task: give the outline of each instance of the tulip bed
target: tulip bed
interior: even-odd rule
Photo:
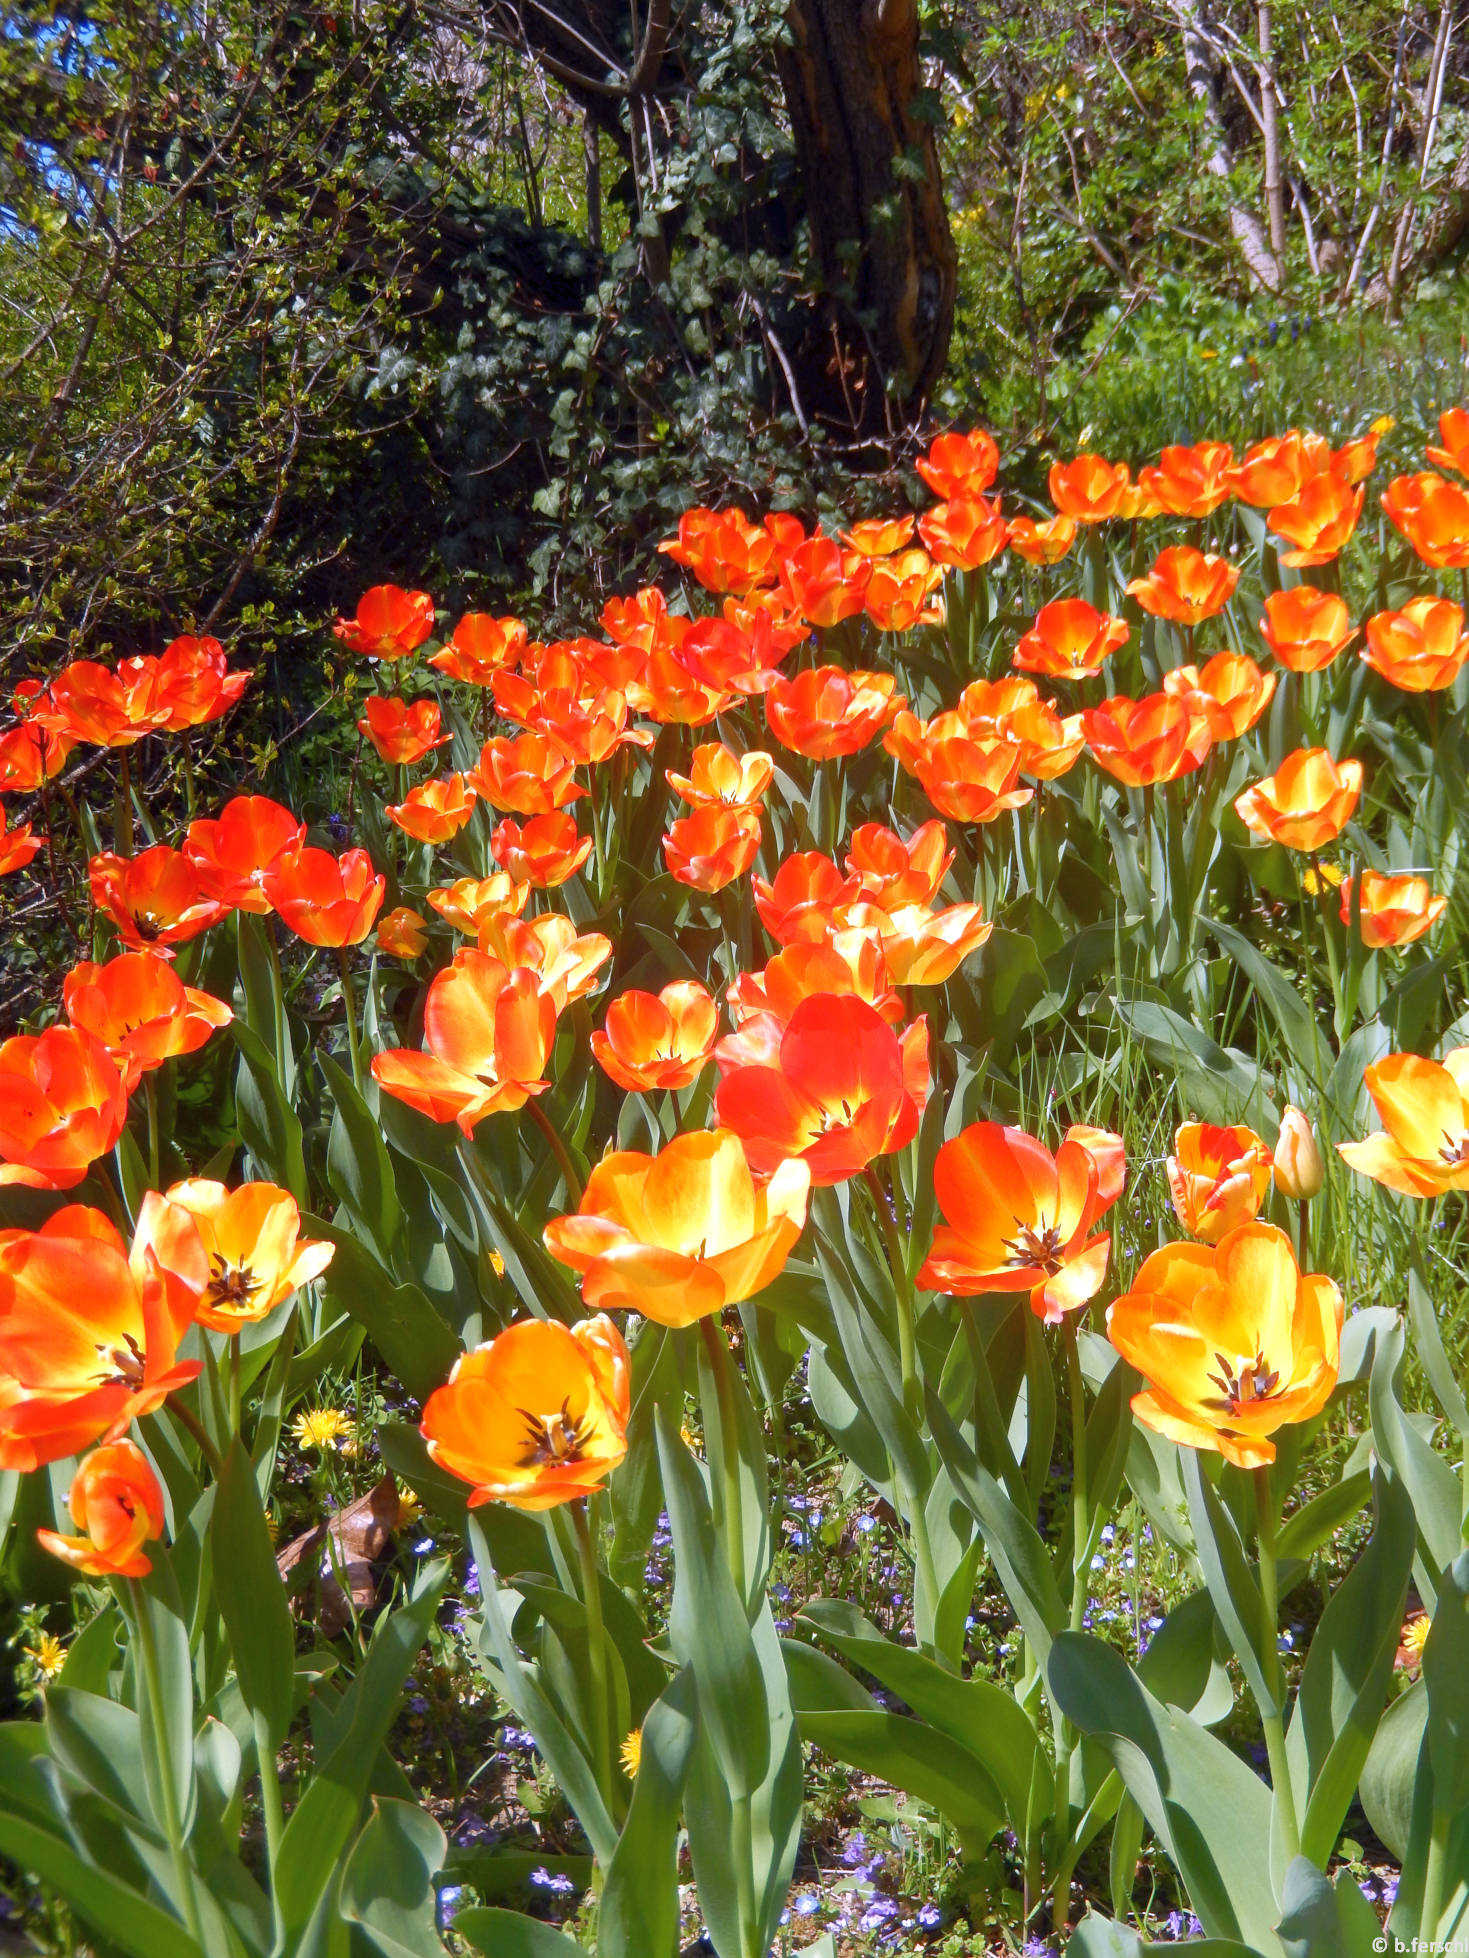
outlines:
[[[502,1958],[671,1958],[699,1931],[719,1958],[909,1948],[976,1926],[974,1948],[1072,1936],[1089,1958],[1132,1958],[1172,1904],[1221,1953],[1366,1955],[1385,1933],[1351,1866],[1369,1840],[1392,1875],[1388,1936],[1451,1941],[1469,1913],[1469,1434],[1461,1279],[1469,1166],[1469,1021],[1464,990],[1469,413],[1450,412],[1424,472],[1368,496],[1383,433],[1172,449],[1141,472],[1086,454],[1051,470],[1052,510],[1006,511],[989,436],[940,435],[917,466],[935,499],[922,514],[811,535],[795,515],[690,510],[664,545],[663,581],[607,603],[597,634],[541,645],[516,618],[442,619],[429,595],[378,586],[335,629],[346,671],[369,673],[347,835],[263,795],[214,796],[190,743],[234,708],[248,679],[209,638],[26,681],[0,745],[0,788],[29,808],[2,835],[10,891],[87,881],[86,941],[43,1016],[0,1046],[0,1449],[8,1599],[47,1640],[44,1689],[0,1731],[0,1852],[66,1948],[173,1958],[480,1951]],[[812,1793],[833,1775],[933,1849],[919,1910],[809,1910]],[[455,1679],[454,1788],[508,1722],[534,1755],[501,1843],[445,1839],[446,1791],[408,1743],[417,1680],[431,1664]],[[875,1589],[856,1528],[812,1565],[809,1476],[888,1548]],[[304,1490],[289,1438],[327,1455],[346,1379],[372,1432]],[[1150,1549],[1150,1632],[1109,1608],[1122,1538]],[[189,808],[164,819],[140,764],[173,741]],[[528,1906],[549,1889],[579,1897],[571,1929]]]

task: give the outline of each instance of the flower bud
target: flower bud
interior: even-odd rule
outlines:
[[[1324,1178],[1322,1158],[1311,1124],[1298,1108],[1288,1103],[1283,1115],[1273,1161],[1275,1180],[1278,1188],[1287,1198],[1304,1201],[1315,1197],[1321,1190]]]

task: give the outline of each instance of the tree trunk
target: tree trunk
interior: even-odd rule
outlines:
[[[794,44],[780,51],[780,69],[802,180],[813,254],[826,288],[814,303],[793,363],[804,415],[857,438],[881,436],[921,412],[944,365],[952,326],[957,269],[932,124],[916,113],[921,82],[917,0],[792,0],[787,18]]]
[[[1201,107],[1206,143],[1205,166],[1211,175],[1225,181],[1232,167],[1232,152],[1219,100],[1218,67],[1201,0],[1169,0],[1180,29],[1190,92]],[[1280,287],[1281,269],[1256,216],[1230,199],[1229,225],[1251,278],[1261,288],[1275,293]]]

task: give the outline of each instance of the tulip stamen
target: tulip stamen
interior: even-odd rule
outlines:
[[[123,1345],[109,1346],[104,1342],[98,1342],[96,1349],[99,1357],[110,1364],[110,1370],[106,1369],[94,1377],[103,1385],[124,1385],[135,1388],[141,1385],[145,1375],[146,1356],[131,1333],[123,1333]]]
[[[1235,1413],[1273,1397],[1278,1389],[1280,1375],[1278,1370],[1269,1368],[1264,1356],[1258,1350],[1253,1361],[1241,1364],[1238,1374],[1231,1371],[1229,1362],[1224,1355],[1216,1351],[1215,1358],[1220,1371],[1207,1376],[1219,1388],[1225,1400],[1214,1404]]]
[[[1054,1276],[1062,1269],[1063,1261],[1059,1255],[1063,1241],[1060,1231],[1056,1225],[1043,1226],[1024,1224],[1016,1217],[1017,1235],[1014,1239],[1001,1239],[1002,1243],[1011,1254],[1008,1263],[1010,1268],[1038,1268],[1048,1276]]]
[[[253,1298],[264,1286],[264,1280],[256,1277],[250,1267],[231,1267],[221,1254],[216,1253],[211,1260],[211,1274],[206,1287],[205,1298],[209,1305],[220,1308],[240,1310],[248,1308]]]
[[[160,937],[164,928],[163,922],[152,911],[134,912],[133,919],[135,928],[140,938],[149,943],[156,942]]]
[[[578,1420],[571,1416],[568,1402],[564,1401],[558,1413],[552,1415],[536,1414],[524,1409],[518,1410],[527,1430],[528,1447],[519,1459],[519,1466],[529,1468],[574,1464],[582,1459],[592,1431],[589,1416]]]
[[[1440,1151],[1440,1159],[1447,1164],[1458,1166],[1469,1161],[1469,1130],[1461,1134],[1456,1138],[1446,1128],[1443,1132],[1446,1141]]]

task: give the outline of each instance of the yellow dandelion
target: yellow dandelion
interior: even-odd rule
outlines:
[[[55,1678],[61,1671],[67,1657],[66,1648],[60,1639],[48,1632],[37,1633],[35,1642],[23,1648],[39,1675],[48,1680]]]
[[[399,1490],[399,1505],[398,1522],[400,1528],[405,1525],[422,1512],[422,1503],[414,1490],[406,1485],[402,1485]]]
[[[1431,1627],[1431,1621],[1428,1615],[1421,1612],[1412,1616],[1404,1623],[1400,1636],[1400,1652],[1409,1655],[1404,1662],[1413,1667],[1421,1663],[1422,1651]]]
[[[292,1431],[298,1446],[303,1449],[321,1452],[337,1448],[351,1430],[351,1421],[346,1413],[338,1409],[320,1408],[302,1411],[293,1422]]]
[[[497,1277],[504,1278],[506,1268],[503,1256],[495,1248],[489,1248],[488,1253],[488,1258],[492,1269]]]
[[[1387,434],[1396,426],[1396,418],[1390,415],[1383,415],[1374,420],[1371,426],[1371,433],[1380,436]]]
[[[1302,872],[1302,884],[1306,894],[1314,896],[1329,888],[1335,889],[1340,887],[1344,880],[1345,873],[1340,866],[1332,863],[1323,862],[1317,865],[1307,865]]]
[[[642,1731],[640,1727],[629,1732],[621,1744],[619,1756],[623,1771],[629,1779],[635,1779],[640,1765],[642,1746]]]
[[[692,1452],[698,1453],[698,1439],[687,1424],[682,1424],[680,1431],[680,1437],[686,1447]]]

